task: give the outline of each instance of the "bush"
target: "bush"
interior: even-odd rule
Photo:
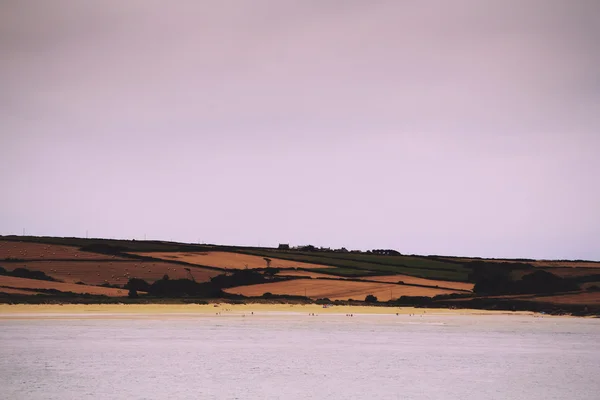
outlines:
[[[149,294],[159,297],[184,297],[189,296],[205,298],[214,298],[221,297],[225,294],[218,287],[211,283],[199,283],[186,279],[170,279],[168,280],[159,280],[150,285]]]
[[[273,281],[267,279],[263,274],[257,271],[247,269],[249,270],[237,270],[233,271],[230,275],[224,274],[219,275],[211,278],[211,284],[219,288],[227,288],[231,287],[255,284],[263,283],[269,281]]]
[[[374,303],[378,301],[377,297],[371,294],[365,297],[365,302],[372,303]]]
[[[131,278],[124,287],[126,289],[138,291],[148,292],[150,289],[150,284],[144,280],[139,278]]]

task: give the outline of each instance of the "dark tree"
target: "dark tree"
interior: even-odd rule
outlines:
[[[371,294],[365,297],[365,302],[372,303],[376,302],[378,301],[377,297]]]
[[[139,278],[131,278],[124,287],[126,289],[138,291],[148,292],[150,288],[150,284],[144,280]]]

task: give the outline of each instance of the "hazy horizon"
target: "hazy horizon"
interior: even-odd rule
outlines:
[[[404,253],[491,257],[600,260],[600,46],[600,2],[592,0],[402,1],[257,0],[252,2],[218,1],[28,1],[8,0],[0,4],[0,235],[67,236],[162,240],[271,247],[283,243],[354,249],[392,248]]]

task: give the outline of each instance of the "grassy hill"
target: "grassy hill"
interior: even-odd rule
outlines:
[[[426,306],[501,308],[530,308],[549,307],[573,310],[600,310],[600,298],[597,284],[600,280],[600,262],[579,260],[520,260],[408,255],[392,251],[354,252],[307,247],[293,249],[189,244],[176,242],[42,237],[6,236],[0,238],[0,275],[0,301],[29,301],[59,297],[64,300],[79,295],[125,297],[130,295],[127,284],[133,279],[144,282],[143,287],[149,293],[142,296],[146,301],[155,301],[158,297],[167,295],[182,298],[220,296],[238,301],[264,296],[313,301],[325,298],[329,301],[363,300],[370,294],[389,305],[416,304]],[[35,279],[30,279],[25,286],[19,279],[5,277],[17,269],[37,271],[55,280],[37,284]],[[99,287],[116,289],[116,291],[94,289]]]

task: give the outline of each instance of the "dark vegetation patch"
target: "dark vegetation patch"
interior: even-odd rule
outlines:
[[[579,283],[576,279],[566,278],[562,278],[547,271],[531,268],[532,272],[526,274],[520,279],[513,279],[511,275],[513,270],[518,269],[529,269],[529,265],[514,263],[504,263],[472,262],[473,271],[469,278],[475,282],[474,289],[474,293],[481,295],[526,294],[559,293],[579,290]]]
[[[297,277],[285,277],[285,278],[274,276],[274,270],[234,270],[233,272],[212,277],[209,282],[200,283],[187,279],[170,279],[167,275],[151,284],[142,279],[136,278],[131,278],[123,288],[130,290],[129,297],[136,297],[138,292],[147,292],[149,296],[162,297],[190,297],[207,298],[228,297],[233,295],[223,292],[223,289],[233,287],[294,279]]]
[[[52,277],[47,275],[41,271],[30,270],[26,268],[17,268],[11,271],[9,271],[4,268],[0,266],[0,275],[10,276],[24,278],[41,280],[50,281],[59,281]]]
[[[299,301],[304,302],[311,302],[313,301],[309,298],[304,296],[292,295],[273,294],[269,292],[266,292],[261,296],[263,299],[274,300]]]

